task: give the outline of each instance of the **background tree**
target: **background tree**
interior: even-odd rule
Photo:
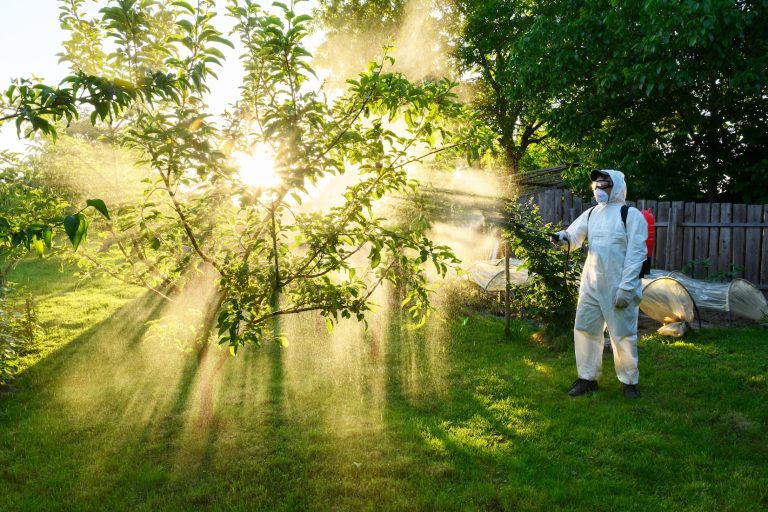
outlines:
[[[368,62],[376,60],[383,47],[391,47],[389,53],[395,60],[393,70],[400,72],[413,81],[438,79],[442,77],[457,78],[450,56],[449,18],[437,14],[442,7],[440,0],[407,1],[403,0],[373,0],[367,1],[330,0],[321,2],[314,12],[315,20],[315,29],[321,31],[324,37],[315,54],[315,66],[321,71],[328,88],[344,88],[344,80],[365,70]]]
[[[516,175],[521,171],[521,163],[529,148],[545,140],[547,136],[543,116],[549,106],[549,97],[535,94],[521,86],[515,57],[517,42],[526,35],[536,16],[535,3],[495,0],[491,1],[456,1],[453,6],[460,25],[456,35],[456,54],[460,69],[465,76],[469,76],[476,89],[474,103],[488,125],[497,133],[504,164],[509,174]]]
[[[544,119],[552,104],[549,89],[540,87],[534,92],[521,83],[517,55],[519,43],[531,27],[537,15],[537,3],[524,1],[511,2],[503,0],[483,1],[469,1],[437,0],[428,5],[432,20],[439,28],[435,33],[440,36],[432,43],[445,48],[446,72],[460,78],[466,99],[473,105],[478,120],[482,120],[496,135],[496,144],[489,149],[498,157],[494,166],[501,166],[505,175],[514,176],[521,171],[574,160],[577,153],[574,148],[549,137]],[[345,40],[346,44],[367,47],[368,41],[354,35],[362,33],[388,33],[394,36],[406,19],[408,5],[421,2],[349,2],[330,0],[321,2],[323,28],[333,33],[354,34]]]
[[[724,0],[678,2],[663,0],[620,5],[606,0],[573,1],[558,0],[541,3],[535,19],[521,43],[515,66],[522,72],[524,90],[547,90],[555,102],[545,118],[553,133],[563,141],[591,149],[599,166],[618,167],[628,174],[635,197],[765,202],[768,182],[768,150],[764,136],[768,124],[766,96],[766,51],[768,47],[768,30],[763,22],[768,8],[763,2]]]
[[[579,160],[593,166],[621,168],[631,179],[633,196],[756,202],[766,201],[766,146],[762,135],[766,127],[766,49],[765,6],[762,2],[726,0],[676,2],[663,0],[624,5],[608,0],[555,0],[543,2],[475,1],[435,2],[442,29],[454,54],[457,73],[475,87],[475,103],[481,116],[498,135],[499,148],[509,171]],[[379,23],[382,30],[394,31],[404,7],[390,2],[321,2],[335,17],[330,26],[351,28]],[[582,170],[565,173],[570,186],[580,189],[585,179]],[[370,13],[383,12],[381,19]]]

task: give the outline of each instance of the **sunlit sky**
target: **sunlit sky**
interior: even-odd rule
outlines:
[[[56,84],[68,73],[67,65],[58,63],[57,53],[61,52],[61,44],[66,36],[58,21],[59,9],[59,0],[0,0],[0,19],[3,25],[0,34],[0,90],[4,91],[10,83],[11,79],[29,77],[33,75],[43,78],[45,83]],[[227,57],[227,64],[224,69],[218,70],[219,80],[211,85],[212,94],[208,101],[213,112],[220,112],[237,97],[242,72],[242,68],[237,61],[238,50],[222,49]],[[17,138],[14,123],[6,122],[0,129],[0,148],[18,151],[23,150],[25,143]],[[106,0],[95,2],[85,2],[88,13],[96,13],[102,7],[107,4]],[[231,27],[232,23],[229,18],[221,16],[217,18],[219,29],[227,33]],[[314,46],[318,38],[314,36],[307,41],[309,47]],[[308,10],[315,2],[304,3],[301,11]],[[221,0],[217,2],[223,7],[227,1]],[[272,1],[261,1],[268,6]]]

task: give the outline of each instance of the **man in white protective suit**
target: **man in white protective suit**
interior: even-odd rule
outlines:
[[[578,217],[566,230],[558,233],[553,241],[573,249],[580,247],[586,238],[588,242],[588,253],[582,273],[574,327],[575,354],[578,376],[568,394],[573,397],[597,390],[602,368],[602,355],[604,347],[604,328],[608,327],[617,377],[624,385],[624,396],[636,399],[641,395],[637,387],[639,376],[637,342],[637,327],[639,307],[642,296],[640,272],[647,255],[646,241],[648,234],[647,222],[641,212],[634,208],[629,208],[624,225],[621,214],[627,191],[623,173],[615,170],[593,170],[590,174],[593,192],[598,204]]]

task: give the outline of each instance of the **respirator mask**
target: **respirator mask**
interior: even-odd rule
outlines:
[[[606,204],[609,199],[609,195],[606,189],[610,189],[613,187],[613,183],[610,177],[600,175],[591,183],[592,187],[594,196],[596,200],[600,204]]]

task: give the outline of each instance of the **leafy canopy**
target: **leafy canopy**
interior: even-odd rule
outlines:
[[[427,279],[423,267],[428,263],[442,276],[456,260],[450,248],[433,243],[425,234],[429,223],[416,215],[398,223],[383,201],[393,194],[404,196],[419,185],[408,175],[408,167],[430,157],[472,149],[476,136],[472,129],[456,132],[456,120],[466,114],[452,91],[454,84],[443,79],[414,85],[401,74],[385,70],[393,61],[386,55],[353,80],[339,98],[330,101],[318,87],[309,52],[302,45],[312,18],[279,1],[267,10],[254,1],[230,1],[226,6],[242,51],[240,58],[245,68],[241,99],[217,122],[204,104],[210,81],[226,62],[222,47],[235,45],[218,30],[215,2],[117,1],[101,11],[101,19],[87,25],[102,31],[98,38],[116,49],[99,60],[115,82],[141,88],[150,67],[162,56],[159,76],[170,77],[171,87],[161,95],[134,95],[125,108],[110,112],[116,140],[133,151],[152,173],[141,201],[109,211],[111,217],[98,232],[101,244],[86,246],[82,265],[148,288],[168,299],[199,271],[214,277],[215,294],[202,329],[215,322],[221,340],[233,349],[277,335],[272,320],[282,315],[318,310],[331,326],[340,318],[363,318],[373,306],[373,293],[382,282],[390,281],[406,290],[403,303],[419,321],[428,313]],[[267,152],[273,161],[280,184],[256,186],[244,182],[236,153]],[[319,208],[308,202],[320,181],[335,178],[345,185],[330,207]],[[174,27],[152,23],[162,13],[170,13]],[[80,57],[66,53],[64,57],[75,65]],[[63,6],[73,20],[75,5]],[[67,224],[67,233],[78,231]]]

